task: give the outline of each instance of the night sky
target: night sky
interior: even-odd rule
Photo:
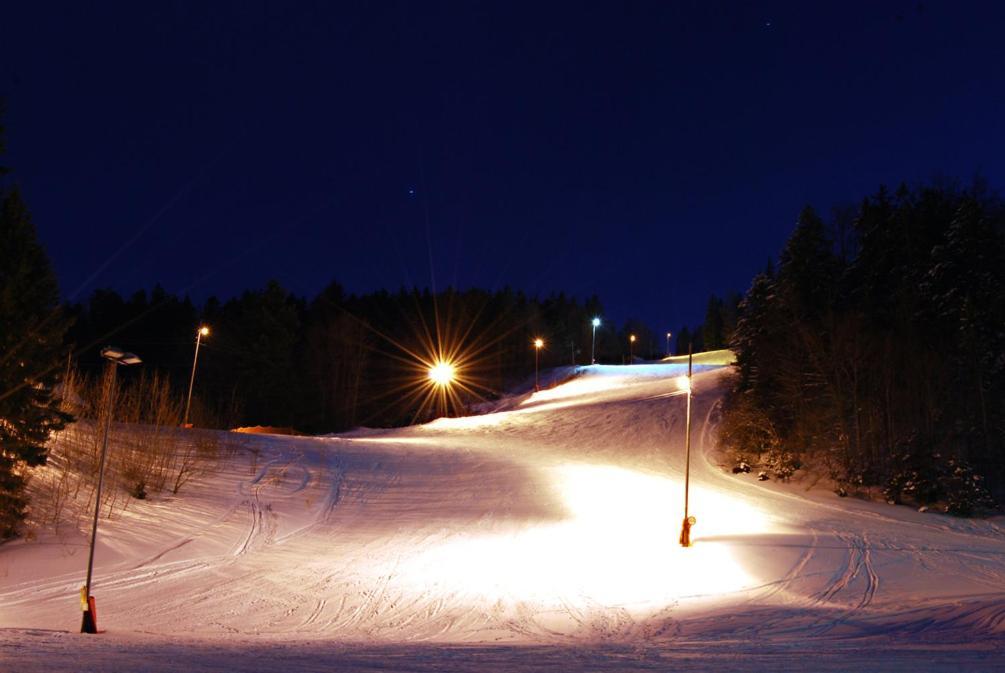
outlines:
[[[659,332],[702,320],[709,292],[746,291],[752,276],[779,252],[803,204],[812,203],[826,216],[833,205],[853,203],[880,185],[982,175],[997,189],[1005,185],[1005,2],[618,2],[602,3],[416,2],[6,3],[0,12],[0,93],[7,101],[8,164],[15,172],[68,299],[82,300],[100,286],[130,292],[159,282],[170,292],[227,297],[272,278],[310,298],[333,279],[355,292],[404,286],[516,287],[532,294],[600,295],[611,319],[641,318]]]

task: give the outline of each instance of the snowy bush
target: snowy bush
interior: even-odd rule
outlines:
[[[957,516],[970,516],[988,510],[994,509],[996,504],[986,485],[983,476],[975,473],[973,469],[966,461],[958,460],[948,460],[947,465],[947,475],[944,481],[947,490],[946,497],[946,511]]]
[[[917,449],[901,451],[884,486],[883,493],[888,502],[895,504],[908,503],[925,506],[942,503],[945,512],[959,516],[970,516],[995,508],[996,504],[982,475],[978,474],[968,462],[960,458],[946,457],[937,452],[928,454]]]
[[[775,478],[782,481],[788,481],[798,469],[802,468],[802,462],[796,454],[781,447],[778,447],[768,452],[765,456],[763,463]]]

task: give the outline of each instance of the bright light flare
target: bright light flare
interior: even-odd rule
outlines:
[[[616,467],[592,465],[565,465],[543,469],[543,477],[552,485],[556,506],[568,512],[561,520],[549,522],[524,521],[485,535],[461,535],[395,566],[403,580],[420,592],[466,593],[479,600],[513,602],[533,601],[549,606],[574,605],[587,612],[593,606],[617,606],[638,614],[656,611],[677,600],[687,598],[710,598],[757,585],[759,581],[741,567],[730,544],[721,540],[702,542],[702,536],[747,536],[769,531],[769,517],[740,500],[710,489],[692,488],[693,511],[699,519],[694,531],[695,547],[679,547],[675,527],[679,518],[683,487],[680,481]]]
[[[691,392],[691,378],[685,375],[681,375],[683,376],[678,376],[675,380],[677,388],[683,392]]]
[[[542,338],[538,338],[534,340],[533,344],[536,349],[540,349],[544,346],[544,342]]]
[[[198,331],[201,336],[208,336],[210,333],[210,329],[206,326],[201,326]]]
[[[429,368],[428,377],[435,385],[442,386],[450,385],[455,379],[456,375],[456,369],[454,365],[448,362],[443,361],[439,361]]]
[[[601,322],[600,318],[599,317],[595,317],[592,321],[592,326],[595,328],[600,326]]]

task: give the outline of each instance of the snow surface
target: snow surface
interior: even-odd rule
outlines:
[[[87,531],[66,530],[0,546],[0,672],[66,671],[529,670],[871,670],[898,671],[1005,670],[1005,542],[1002,519],[968,520],[836,497],[832,494],[727,474],[714,460],[714,439],[725,369],[703,365],[695,378],[690,512],[697,517],[691,549],[677,546],[683,499],[684,398],[673,380],[687,369],[678,363],[622,367],[594,366],[562,385],[511,401],[503,411],[394,430],[368,430],[322,438],[247,435],[224,471],[190,484],[179,496],[137,502],[99,529],[94,588],[101,635],[80,635],[79,591],[86,567]]]

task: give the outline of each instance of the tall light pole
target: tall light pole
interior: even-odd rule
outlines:
[[[630,352],[629,361],[629,365],[633,364],[633,350],[634,344],[636,340],[636,336],[632,333],[629,338]]]
[[[691,546],[690,530],[697,520],[689,515],[688,507],[689,501],[689,476],[691,421],[692,381],[692,358],[691,343],[689,346],[688,373],[686,377],[680,377],[683,381],[678,380],[679,386],[685,389],[687,394],[686,412],[685,465],[684,512],[680,541],[681,546],[686,547]]]
[[[671,353],[670,352],[670,341],[672,336],[672,332],[667,332],[666,335],[667,344],[666,347],[666,357],[670,357]]]
[[[101,501],[101,497],[110,423],[113,412],[116,372],[119,365],[127,366],[141,363],[141,359],[136,355],[114,347],[108,346],[101,351],[101,355],[109,361],[106,416],[103,435],[102,447],[100,455],[93,521],[85,586],[81,589],[81,599],[83,611],[81,633],[97,633],[95,600],[91,593],[94,553]]]
[[[189,427],[188,421],[195,376],[199,350],[201,343],[201,338],[209,335],[210,331],[207,326],[200,326],[197,331],[197,337],[191,375],[182,427]]]
[[[595,355],[595,336],[597,327],[602,323],[599,317],[594,317],[592,320],[592,329],[591,352],[591,365],[596,364]]]
[[[545,342],[540,338],[536,338],[533,343],[535,350],[535,392],[539,391],[539,353]]]

